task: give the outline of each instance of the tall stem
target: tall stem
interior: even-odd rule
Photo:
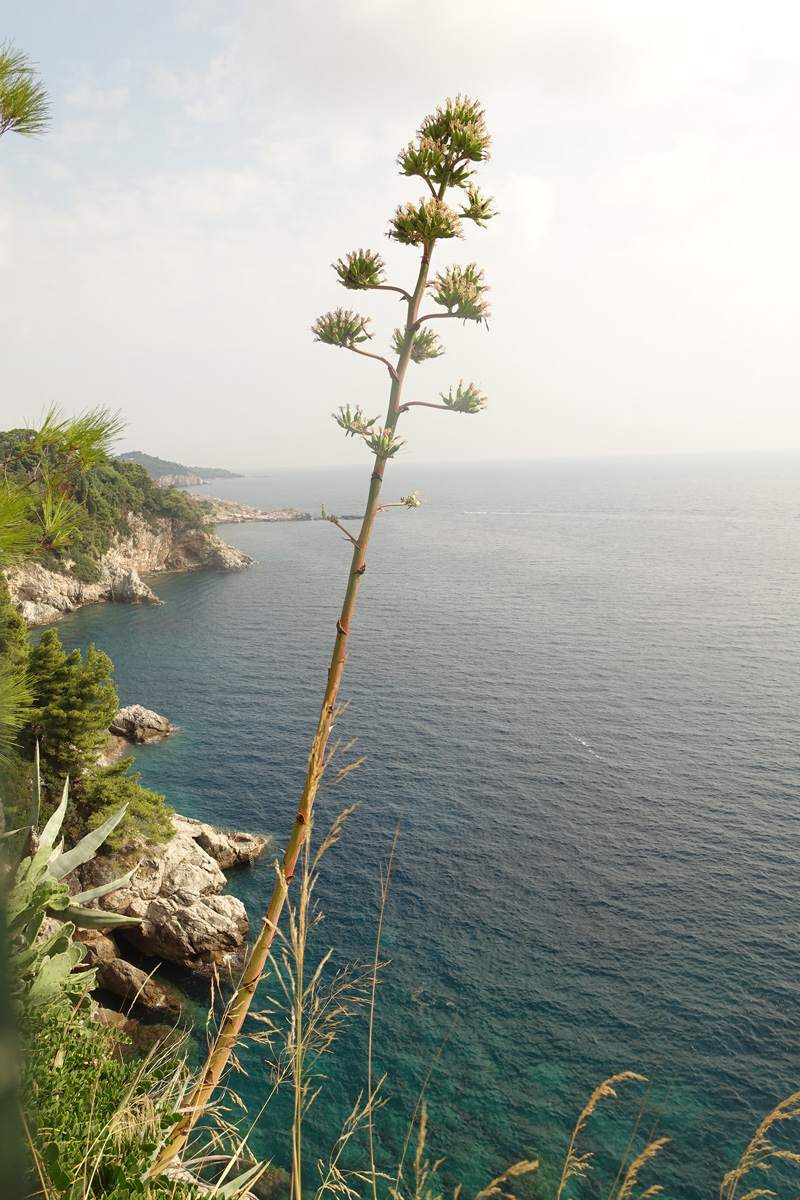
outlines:
[[[238,989],[228,1007],[224,1021],[204,1068],[187,1101],[185,1114],[174,1128],[171,1140],[162,1147],[150,1173],[156,1175],[181,1154],[196,1120],[206,1106],[228,1063],[265,967],[300,851],[305,841],[309,822],[325,763],[325,752],[332,725],[338,691],[347,656],[346,648],[360,583],[366,567],[366,553],[374,526],[387,459],[377,457],[371,478],[364,518],[354,550],[342,610],[336,625],[336,636],[321,711],[308,762],[306,780],[295,822],[261,930],[252,948]],[[425,243],[415,291],[408,301],[408,313],[404,336],[392,384],[385,426],[387,432],[394,433],[400,414],[400,397],[414,339],[414,327],[427,281],[433,243]]]

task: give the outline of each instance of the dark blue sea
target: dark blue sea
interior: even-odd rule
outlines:
[[[641,1179],[687,1200],[714,1195],[764,1114],[800,1085],[800,455],[636,458],[453,465],[390,464],[384,500],[416,488],[427,501],[418,511],[389,510],[380,517],[364,576],[341,696],[351,704],[336,730],[367,762],[319,803],[318,834],[345,805],[361,802],[323,863],[317,895],[327,918],[313,935],[312,959],[335,947],[334,964],[373,958],[381,869],[404,809],[383,931],[385,968],[376,1010],[375,1065],[390,1103],[376,1116],[378,1165],[394,1170],[420,1090],[446,1037],[427,1089],[430,1159],[442,1157],[441,1186],[476,1190],[516,1158],[537,1155],[543,1170],[517,1188],[522,1197],[552,1196],[575,1119],[594,1086],[611,1073],[632,1069],[654,1080],[638,1130],[673,1139]],[[351,554],[337,529],[322,522],[221,526],[219,533],[259,561],[246,573],[172,575],[152,579],[163,607],[89,607],[59,623],[65,647],[95,643],[111,654],[122,704],[144,703],[180,727],[173,737],[136,755],[144,781],[186,814],[287,839],[298,803]],[[200,489],[260,506],[361,513],[370,468],[273,471]],[[362,1015],[325,1060],[327,1081],[309,1113],[307,1186],[366,1082],[366,1020]],[[581,1148],[595,1152],[595,1178],[584,1194],[607,1195],[646,1089],[629,1083],[589,1121]],[[275,872],[266,862],[231,879],[257,927]],[[269,1091],[269,1070],[258,1047],[246,1053],[238,1088],[254,1115]],[[284,1108],[268,1106],[254,1134],[256,1148],[289,1164]],[[800,1150],[800,1123],[788,1142]]]

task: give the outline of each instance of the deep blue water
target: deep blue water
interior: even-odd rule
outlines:
[[[328,918],[315,936],[319,953],[335,945],[337,962],[372,958],[381,862],[387,856],[401,804],[406,804],[386,916],[386,970],[376,1017],[376,1074],[386,1073],[390,1103],[378,1118],[378,1149],[386,1166],[395,1163],[419,1089],[443,1037],[452,1031],[428,1090],[431,1157],[445,1156],[443,1183],[480,1186],[511,1160],[536,1152],[549,1181],[585,1098],[602,1077],[625,1068],[656,1075],[643,1130],[661,1113],[658,1131],[674,1139],[643,1185],[661,1180],[674,1197],[712,1196],[766,1111],[800,1085],[800,703],[800,456],[776,455],[430,466],[391,463],[385,499],[417,487],[428,502],[418,511],[391,510],[380,518],[361,592],[341,698],[352,700],[337,732],[369,760],[342,788],[321,797],[319,829],[347,803],[362,801],[324,863],[318,895]],[[142,702],[181,727],[173,738],[136,756],[145,781],[181,810],[215,822],[288,836],[301,788],[350,555],[334,527],[316,523],[220,527],[221,535],[259,560],[244,574],[158,577],[162,607],[94,606],[60,622],[60,637],[70,647],[96,641],[113,659],[122,704]],[[271,472],[259,478],[213,483],[205,491],[261,505],[360,512],[369,468]],[[358,1021],[328,1061],[330,1082],[311,1110],[307,1146],[323,1157],[365,1082],[364,1021]],[[603,1149],[608,1138],[624,1145],[642,1092],[630,1087],[630,1104],[606,1107],[588,1131],[604,1193]],[[275,876],[267,863],[232,880],[256,923]],[[254,1112],[267,1092],[269,1072],[254,1049],[239,1089]],[[259,1149],[287,1162],[287,1144],[268,1108],[260,1124]]]

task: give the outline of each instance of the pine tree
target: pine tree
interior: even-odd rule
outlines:
[[[90,645],[85,662],[78,648],[67,655],[62,649],[57,633],[52,629],[45,632],[38,645],[31,650],[28,661],[28,675],[34,703],[28,726],[30,733],[39,739],[44,781],[62,786],[64,777],[71,776],[77,788],[84,772],[95,766],[97,753],[107,741],[109,726],[118,709],[118,699],[112,676],[113,667],[109,656]]]

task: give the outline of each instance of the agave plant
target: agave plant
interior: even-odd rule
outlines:
[[[126,813],[125,805],[68,851],[59,837],[69,799],[69,779],[65,781],[60,803],[38,836],[36,832],[40,808],[41,791],[38,744],[35,751],[32,805],[29,826],[3,835],[6,841],[16,834],[25,834],[24,856],[14,869],[9,869],[7,878],[12,879],[5,902],[7,935],[13,946],[12,960],[17,978],[17,988],[27,1005],[51,1004],[74,999],[76,995],[87,995],[94,982],[94,973],[90,971],[73,977],[72,972],[85,956],[85,947],[71,940],[76,928],[107,929],[139,923],[136,919],[85,906],[103,896],[127,886],[136,868],[113,881],[72,896],[64,879],[78,867],[89,861]],[[45,917],[56,919],[60,926],[48,937],[38,940]]]
[[[349,291],[391,291],[400,294],[406,306],[405,323],[394,332],[391,347],[393,361],[364,347],[372,342],[369,317],[341,306],[320,316],[312,326],[313,340],[377,361],[388,370],[390,382],[385,416],[366,417],[360,408],[343,407],[332,416],[348,437],[360,438],[372,457],[369,487],[360,531],[354,536],[323,505],[323,517],[343,530],[353,551],[317,728],[313,738],[304,787],[273,894],[239,986],[184,1113],[156,1159],[154,1175],[181,1157],[195,1120],[208,1103],[232,1055],[254,993],[266,966],[290,883],[312,822],[315,798],[329,759],[328,738],[338,713],[337,696],[347,656],[347,644],[360,583],[366,568],[366,554],[377,515],[391,507],[417,508],[416,493],[391,504],[379,501],[386,466],[407,443],[397,435],[398,420],[415,406],[473,415],[485,408],[484,396],[475,384],[459,384],[438,402],[402,399],[408,365],[439,357],[445,350],[429,323],[438,319],[485,323],[490,314],[483,274],[474,263],[450,266],[429,283],[430,263],[438,242],[462,239],[466,221],[483,227],[494,214],[491,199],[483,196],[473,182],[476,165],[488,160],[490,139],[481,105],[460,95],[448,100],[422,122],[415,140],[397,157],[401,175],[419,180],[428,193],[417,201],[399,205],[389,223],[389,240],[418,251],[417,280],[410,289],[387,281],[384,260],[373,250],[358,248],[332,264],[339,284]],[[463,201],[457,209],[445,202],[449,191]],[[293,1180],[293,1191],[300,1200],[299,1170]],[[422,313],[427,296],[431,297],[431,312]]]

